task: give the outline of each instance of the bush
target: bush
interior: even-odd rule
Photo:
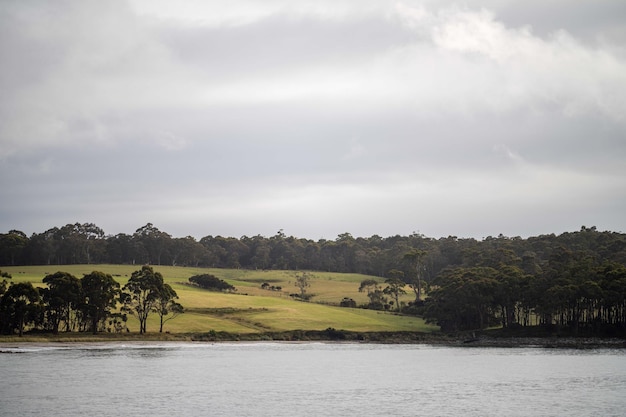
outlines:
[[[304,295],[297,293],[292,293],[288,295],[296,300],[304,301],[308,301],[315,295],[313,294],[304,294]]]
[[[357,306],[356,301],[351,298],[345,297],[344,297],[340,303],[340,307],[356,308]]]
[[[209,274],[204,274],[200,275],[196,275],[189,278],[189,282],[200,287],[201,288],[216,291],[236,291],[235,287],[220,279],[213,275]]]
[[[324,332],[329,339],[332,340],[344,340],[346,339],[346,335],[342,330],[338,330],[334,328],[330,327],[324,331]]]

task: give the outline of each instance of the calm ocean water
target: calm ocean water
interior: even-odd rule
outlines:
[[[0,361],[0,416],[7,416],[258,416],[601,416],[626,416],[626,350],[581,350],[525,348],[459,348],[419,345],[338,344],[322,343],[227,343],[211,344],[173,343],[169,344],[113,344],[78,346],[1,348]]]

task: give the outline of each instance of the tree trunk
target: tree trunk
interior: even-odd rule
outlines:
[[[422,287],[421,271],[418,271],[418,287],[417,298],[417,302],[419,303],[421,299]]]
[[[418,304],[420,300],[420,295],[419,286],[415,284],[414,284],[410,286],[413,290],[415,295],[415,304]]]

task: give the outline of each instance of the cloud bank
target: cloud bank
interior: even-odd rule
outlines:
[[[94,222],[109,233],[130,232],[149,222],[174,235],[272,235],[279,229],[298,237],[331,238],[346,231],[358,236],[422,233],[431,236],[531,235],[577,229],[583,224],[623,232],[626,201],[626,32],[617,18],[626,11],[620,0],[591,5],[556,0],[545,2],[338,1],[186,2],[135,1],[3,2],[0,6],[0,176],[0,227],[33,233],[72,222]]]

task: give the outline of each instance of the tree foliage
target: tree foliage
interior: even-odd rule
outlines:
[[[235,287],[223,280],[211,274],[203,274],[199,275],[196,275],[189,278],[190,283],[204,289],[216,291],[220,291],[229,292],[236,291]]]
[[[141,269],[133,272],[126,285],[123,287],[120,299],[122,303],[122,311],[136,316],[139,321],[140,330],[140,334],[146,333],[147,320],[150,313],[157,310],[157,303],[163,304],[160,298],[170,296],[170,299],[175,296],[175,292],[165,290],[163,278],[159,272],[155,272],[151,266],[144,265]]]
[[[47,284],[48,288],[42,288],[40,291],[45,308],[46,321],[50,330],[54,333],[58,333],[60,324],[64,323],[64,330],[68,331],[72,330],[73,324],[72,316],[76,314],[81,306],[83,299],[82,289],[80,280],[74,276],[68,273],[59,271],[43,278],[43,283]]]
[[[389,305],[385,296],[383,290],[380,286],[378,281],[373,279],[366,279],[361,282],[358,291],[362,292],[366,291],[369,301],[367,308],[375,310],[382,310],[389,307]]]
[[[294,274],[295,278],[295,285],[299,291],[298,297],[303,300],[307,300],[310,298],[307,293],[307,289],[311,286],[312,273],[305,271],[301,272],[297,272]]]
[[[0,315],[2,322],[2,332],[6,334],[17,331],[19,336],[23,336],[24,327],[30,323],[39,321],[40,305],[40,297],[36,288],[30,283],[13,283],[3,295],[0,301]]]
[[[11,279],[13,277],[9,274],[10,273],[4,272],[0,270],[0,278],[2,279],[0,282],[0,297],[4,294],[8,286],[8,283],[7,279]]]
[[[112,310],[116,308],[120,291],[120,285],[115,281],[111,275],[98,271],[93,271],[92,273],[84,275],[81,281],[81,287],[83,296],[80,308],[84,321],[89,323],[89,327],[93,334],[96,334],[104,325],[111,314]]]
[[[401,311],[402,307],[398,298],[402,295],[407,293],[404,289],[407,283],[403,280],[404,276],[404,272],[396,269],[391,269],[388,273],[389,278],[384,282],[388,285],[384,288],[383,293],[389,295],[393,298],[396,309],[399,313]]]
[[[126,328],[127,312],[137,316],[140,322],[140,333],[145,333],[148,314],[155,312],[159,317],[159,332],[163,331],[164,324],[184,312],[183,306],[177,302],[178,296],[173,288],[168,284],[163,282],[163,276],[148,266],[134,272],[122,291],[119,283],[115,281],[111,275],[98,271],[86,274],[80,280],[67,272],[58,272],[46,275],[42,281],[47,287],[36,288],[30,283],[20,283],[12,284],[0,292],[0,331],[4,334],[22,334],[26,328],[52,332],[89,331],[96,333],[103,330],[120,332]],[[121,309],[117,310],[118,302],[122,303]],[[0,272],[2,276],[11,277]]]
[[[481,240],[451,236],[434,239],[415,233],[408,235],[357,237],[345,232],[332,239],[311,240],[288,236],[281,230],[271,237],[257,236],[228,237],[208,235],[198,240],[192,237],[174,238],[149,223],[130,234],[107,235],[94,224],[73,223],[28,236],[16,229],[0,235],[0,265],[64,264],[97,262],[134,264],[139,263],[259,269],[279,269],[362,273],[379,277],[381,282],[389,278],[389,271],[396,270],[405,273],[401,279],[415,292],[415,300],[403,313],[424,314],[432,321],[454,328],[474,328],[494,323],[507,327],[531,325],[553,326],[583,333],[606,332],[626,332],[623,271],[626,267],[626,234],[582,226],[578,231],[527,237],[489,236]],[[466,301],[487,307],[472,315],[473,319],[449,320],[459,312],[452,311],[451,297],[463,298],[454,292],[457,287],[479,292],[478,299]],[[398,307],[393,295],[383,293],[384,288],[363,287],[370,299],[369,308],[390,308],[390,300]]]
[[[409,276],[411,277],[407,282],[413,290],[416,298],[415,302],[420,304],[422,296],[422,287],[423,277],[425,270],[424,260],[427,254],[426,251],[418,249],[412,249],[403,254],[403,260],[409,263],[410,269]]]
[[[158,314],[160,323],[159,332],[162,334],[164,323],[185,312],[183,306],[174,300],[179,299],[177,294],[169,284],[165,283],[160,289],[154,304],[154,311]]]

